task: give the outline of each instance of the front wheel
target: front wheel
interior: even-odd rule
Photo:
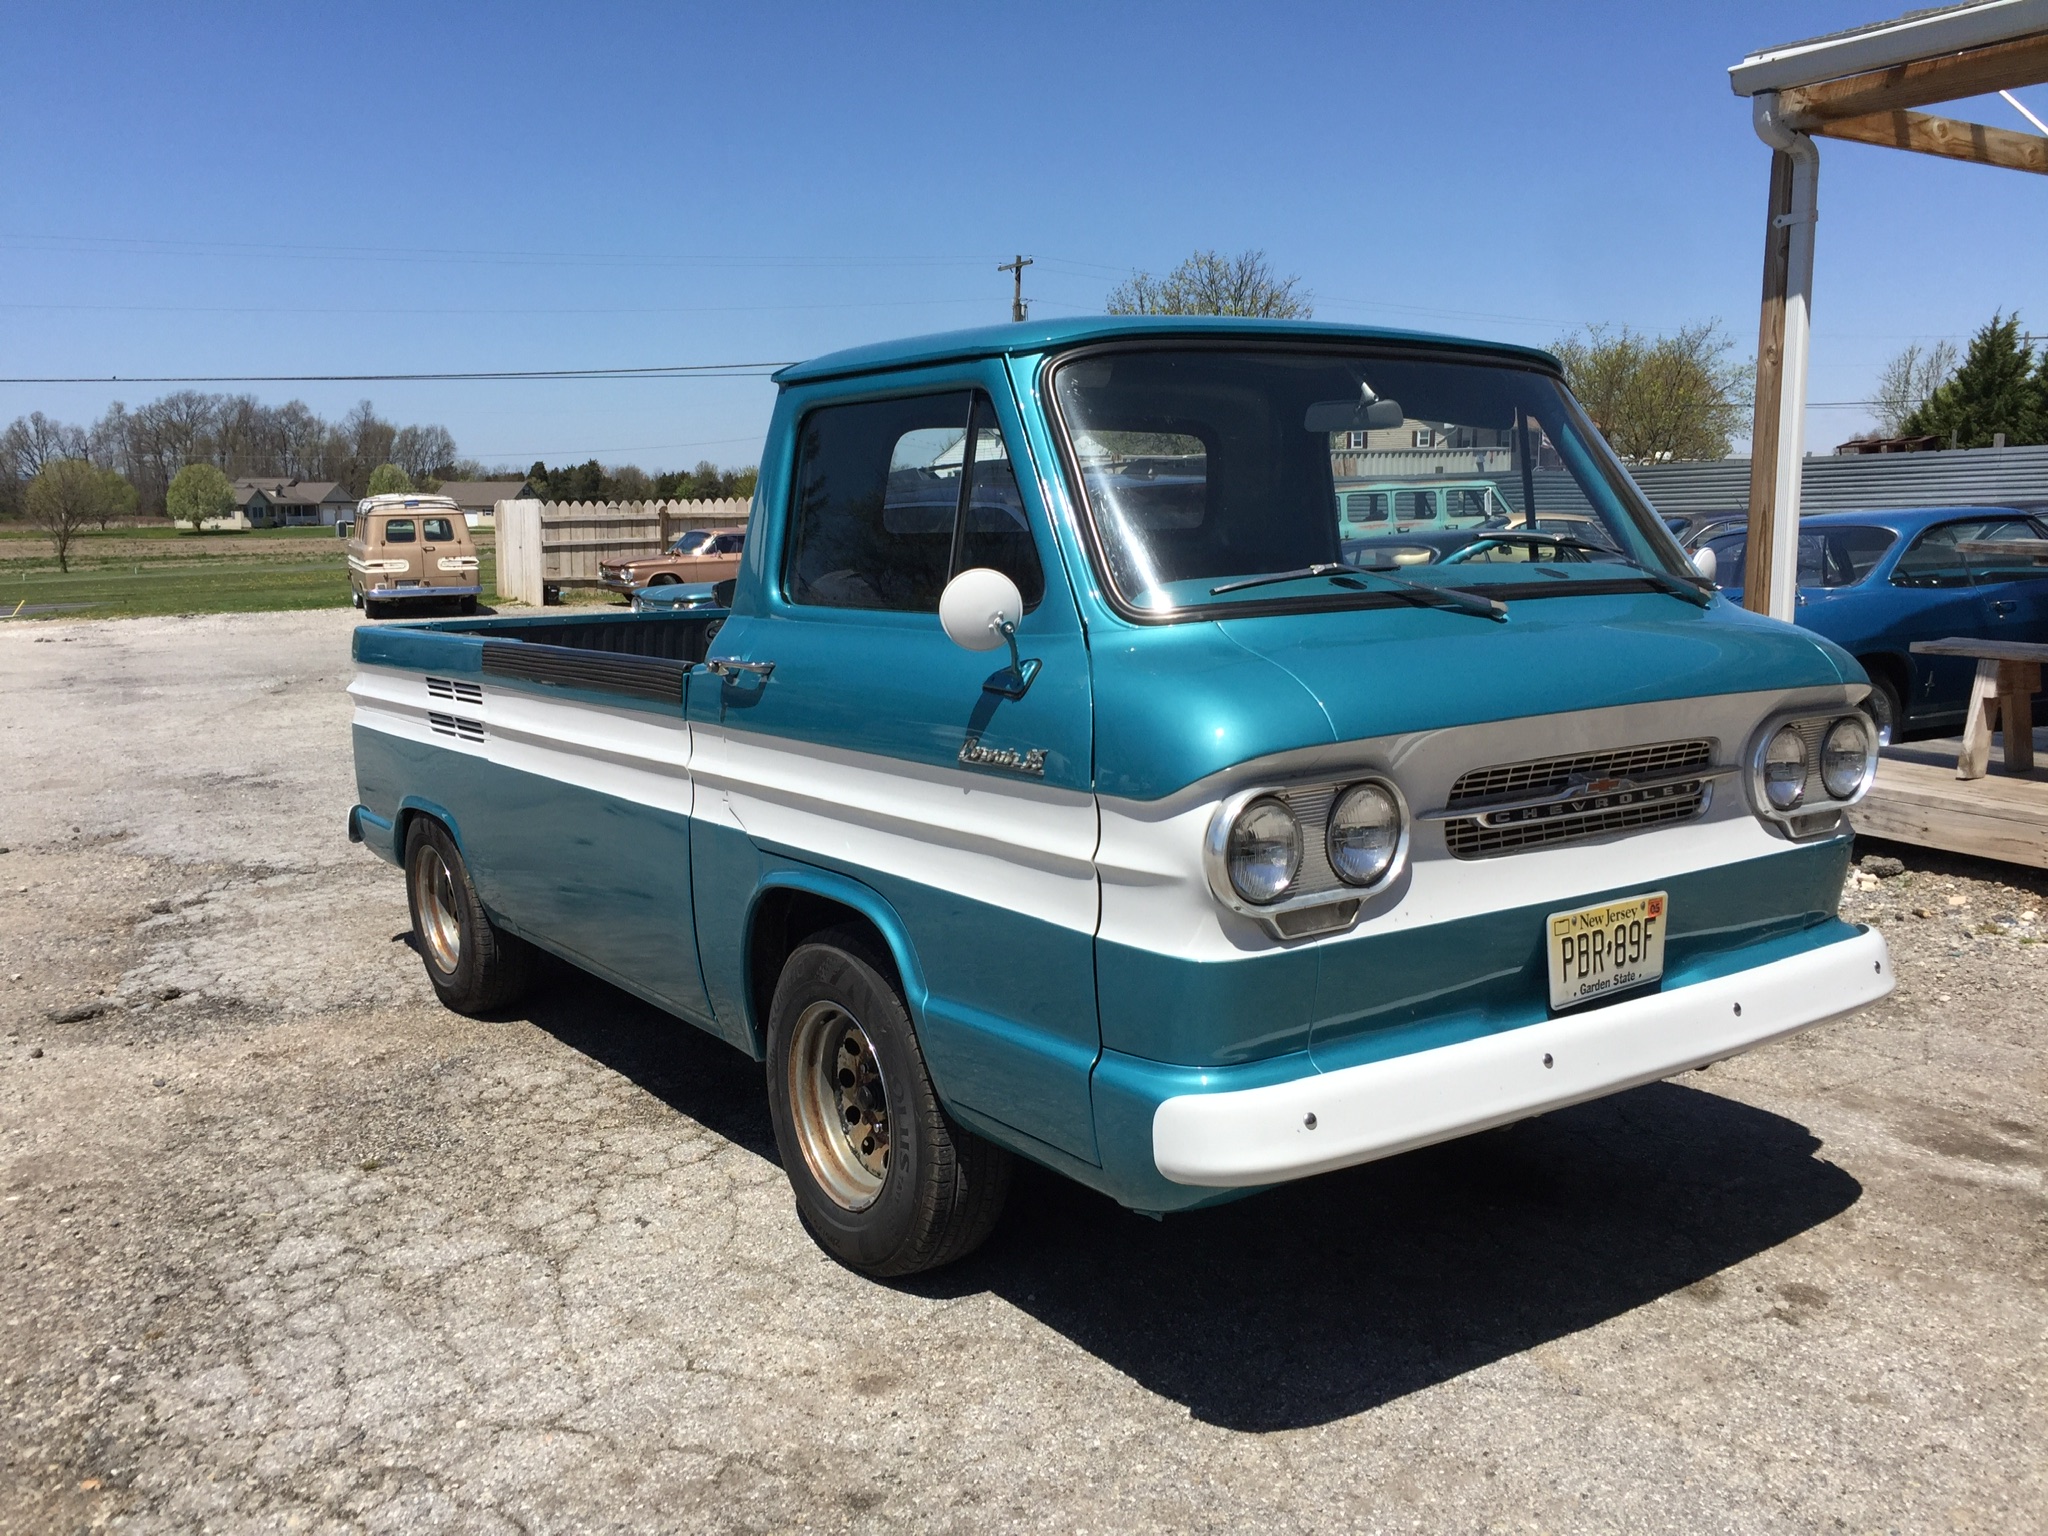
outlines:
[[[1871,691],[1862,706],[1876,728],[1880,745],[1890,745],[1903,727],[1903,709],[1897,690],[1882,672],[1867,668],[1871,679]]]
[[[801,1215],[819,1244],[849,1267],[880,1277],[914,1274],[955,1261],[982,1244],[1000,1214],[1014,1169],[1010,1153],[952,1123],[939,1103],[902,997],[860,931],[841,928],[803,944],[789,957],[776,988],[768,1024],[767,1087],[779,1151]]]
[[[407,831],[405,867],[414,939],[436,993],[444,1005],[465,1016],[486,1013],[511,1004],[530,989],[535,968],[535,953],[527,943],[500,929],[488,918],[454,839],[442,825],[423,817],[415,819]]]

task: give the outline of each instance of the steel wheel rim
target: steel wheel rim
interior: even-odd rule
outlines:
[[[452,974],[459,965],[461,953],[460,921],[457,914],[452,874],[438,850],[429,845],[423,848],[415,864],[413,876],[414,903],[423,942],[431,962],[444,973]]]
[[[890,1150],[888,1094],[873,1044],[858,1021],[838,1003],[819,1000],[803,1010],[794,1028],[788,1062],[789,1098],[799,1146],[815,1180],[834,1202],[851,1211],[863,1210],[878,1199],[887,1181]]]

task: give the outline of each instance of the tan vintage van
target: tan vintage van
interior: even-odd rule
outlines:
[[[408,493],[373,496],[359,502],[346,547],[353,602],[371,618],[385,617],[407,606],[455,602],[463,613],[476,612],[480,587],[479,560],[461,509],[448,497]]]

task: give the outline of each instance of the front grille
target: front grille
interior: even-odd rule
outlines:
[[[1472,859],[1628,832],[1690,819],[1705,810],[1711,790],[1708,780],[1677,783],[1626,791],[1627,803],[1617,803],[1618,795],[1589,796],[1582,810],[1571,802],[1499,812],[1496,824],[1480,819],[1484,804],[1475,804],[1475,814],[1444,821],[1446,843],[1454,857]],[[1714,742],[1694,739],[1470,770],[1455,782],[1446,807],[1559,793],[1586,781],[1637,778],[1713,767]]]

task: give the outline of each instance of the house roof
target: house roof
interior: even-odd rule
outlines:
[[[341,482],[299,480],[289,477],[243,477],[234,482],[235,501],[238,506],[246,506],[254,494],[260,491],[266,498],[274,502],[305,505],[318,505],[330,500],[352,501]]]
[[[524,479],[479,481],[446,481],[442,483],[438,494],[451,498],[460,505],[467,507],[493,505],[500,500],[517,499],[530,493],[530,483]]]
[[[1215,316],[1085,316],[984,327],[856,347],[791,365],[772,376],[780,384],[796,383],[853,373],[996,356],[1034,354],[1094,341],[1239,336],[1254,340],[1318,340],[1456,346],[1505,355],[1555,371],[1561,367],[1551,354],[1534,348],[1425,333],[1322,322]]]

